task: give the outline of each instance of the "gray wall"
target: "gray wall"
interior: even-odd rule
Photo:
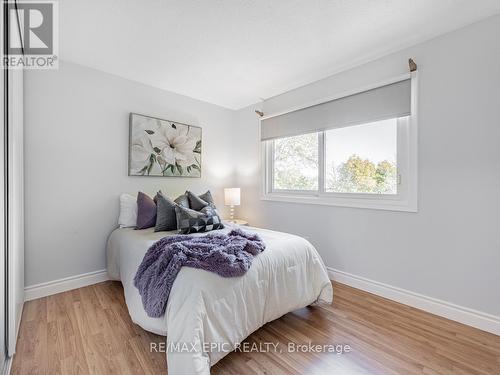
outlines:
[[[25,154],[26,282],[27,286],[106,268],[104,250],[107,237],[117,223],[120,192],[136,193],[139,189],[151,194],[160,189],[174,196],[188,189],[199,192],[211,189],[219,206],[223,209],[222,188],[232,184],[235,164],[230,137],[234,112],[220,107],[157,89],[74,64],[62,62],[58,71],[27,71],[25,78]],[[175,178],[127,177],[129,112],[136,112],[203,127],[203,167],[201,179]]]
[[[105,268],[104,246],[108,234],[116,226],[119,193],[141,190],[151,193],[160,188],[175,196],[188,188],[197,191],[212,188],[220,207],[222,203],[222,188],[237,182],[242,188],[242,206],[237,209],[237,216],[248,219],[252,224],[304,235],[318,248],[328,266],[357,275],[500,316],[500,300],[494,286],[500,285],[499,189],[500,183],[500,122],[497,108],[500,102],[500,42],[500,20],[498,16],[409,49],[268,100],[263,105],[267,114],[382,80],[407,72],[407,57],[413,57],[419,65],[420,84],[419,165],[419,213],[409,213],[261,201],[259,197],[259,159],[258,122],[252,107],[235,112],[69,63],[62,63],[59,71],[27,71],[25,78],[25,160],[26,286]],[[203,126],[203,176],[200,180],[127,177],[128,114],[132,111]]]
[[[498,109],[500,104],[500,16],[484,21],[373,62],[278,96],[263,103],[264,112],[268,114],[373,83],[407,72],[407,59],[412,56],[419,65],[419,213],[411,213],[261,201],[259,197],[260,170],[259,165],[258,121],[253,110],[260,105],[240,110],[237,115],[240,164],[238,182],[242,189],[241,215],[253,224],[307,236],[318,249],[327,265],[339,270],[500,316],[500,298],[496,286],[500,285],[500,238],[498,234],[500,205],[500,118]]]

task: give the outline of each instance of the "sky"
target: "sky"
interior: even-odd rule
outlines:
[[[397,148],[397,119],[390,119],[377,122],[342,128],[334,129],[325,132],[326,156],[327,167],[331,167],[332,160],[336,167],[341,163],[346,161],[352,154],[356,154],[364,159],[368,159],[375,163],[385,160],[396,162]]]

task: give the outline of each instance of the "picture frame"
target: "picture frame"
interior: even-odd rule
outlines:
[[[133,176],[160,177],[177,177],[200,178],[202,167],[202,127],[135,113],[129,113],[129,152],[128,175]]]

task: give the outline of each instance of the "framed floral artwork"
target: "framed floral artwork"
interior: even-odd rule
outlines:
[[[202,128],[195,126],[133,113],[131,113],[129,135],[130,140],[129,149],[129,176],[183,177],[201,177]]]

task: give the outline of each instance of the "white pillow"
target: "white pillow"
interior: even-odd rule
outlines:
[[[137,210],[138,212],[137,203],[137,198],[129,194],[123,193],[120,197],[120,212],[118,222],[120,228],[136,227],[137,221]]]

